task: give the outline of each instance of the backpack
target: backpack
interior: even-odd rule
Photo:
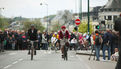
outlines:
[[[102,39],[98,36],[100,35],[96,35],[95,40],[95,45],[100,45],[101,44],[101,40],[99,39]]]

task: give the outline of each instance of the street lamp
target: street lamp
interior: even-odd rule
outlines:
[[[80,20],[82,20],[82,0],[80,0],[80,6],[79,4],[80,8],[79,6],[80,10],[79,15]]]
[[[4,11],[4,8],[0,8],[0,17],[2,14],[1,15],[2,11],[3,9]]]
[[[40,2],[41,7],[42,5],[46,5],[47,7],[47,20],[49,20],[48,16],[48,4],[44,3],[45,4],[41,3]],[[47,33],[48,31],[48,25],[49,21],[47,21]]]

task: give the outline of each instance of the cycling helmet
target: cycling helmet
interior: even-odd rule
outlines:
[[[31,27],[34,27],[34,24],[31,24]]]
[[[66,29],[66,27],[65,26],[61,26],[61,29]]]

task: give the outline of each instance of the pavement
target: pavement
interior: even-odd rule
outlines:
[[[94,52],[95,52],[94,50],[92,54],[92,52],[92,50],[78,50],[77,49],[76,54],[81,55],[90,55],[91,53],[94,57]],[[100,55],[102,58],[103,54],[102,51],[100,51]],[[108,55],[108,52],[106,50],[105,54],[107,58]]]
[[[0,53],[0,69],[115,69],[116,62],[110,61],[102,62],[104,61],[98,61],[90,60],[89,62],[88,57],[90,56],[84,55],[77,55],[75,51],[69,51],[68,54],[68,59],[69,59],[68,61],[64,61],[61,57],[61,53],[59,50],[57,53],[54,51],[49,50],[49,51],[38,50],[37,53],[37,54],[38,55],[34,56],[34,60],[32,62],[30,59],[30,55],[27,55],[28,50],[27,52],[26,50],[24,51],[7,51],[3,53]]]

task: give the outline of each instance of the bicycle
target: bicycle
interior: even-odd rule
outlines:
[[[61,40],[61,44],[63,44],[61,49],[62,51],[62,57],[64,60],[68,60],[68,54],[67,53],[69,44],[68,43],[68,39],[64,38]]]
[[[34,51],[35,51],[34,43],[38,41],[30,41],[31,45],[31,60],[33,60]]]
[[[59,43],[57,43],[59,42],[55,43],[55,51],[57,54],[57,52],[59,48]]]
[[[68,55],[67,50],[68,52],[68,48],[65,44],[64,46],[64,51],[63,56],[64,60],[68,60]]]

